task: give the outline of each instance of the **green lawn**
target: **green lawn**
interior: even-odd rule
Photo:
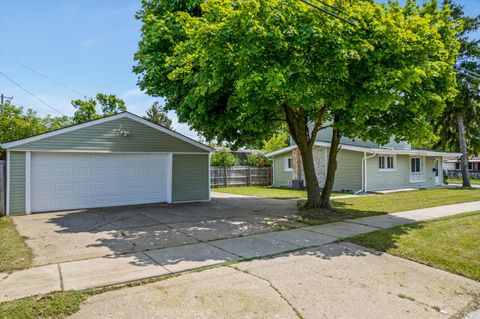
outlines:
[[[338,199],[332,198],[332,204],[336,210],[333,212],[329,210],[317,209],[310,210],[300,209],[300,214],[302,217],[302,222],[309,224],[321,224],[348,219],[365,217],[375,215],[439,206],[474,201],[480,201],[480,189],[469,189],[457,188],[455,189],[435,189],[372,195]],[[305,201],[300,201],[300,208]]]
[[[480,201],[480,189],[471,189],[457,188],[455,189],[434,189],[394,193],[378,195],[339,199],[333,199],[332,202],[335,207],[340,210],[351,210],[363,212],[382,214],[383,213],[391,213],[416,209],[474,201]]]
[[[65,318],[79,310],[81,302],[87,299],[93,293],[78,291],[69,291],[65,292],[57,292],[46,295],[42,297],[29,297],[13,301],[5,302],[0,303],[0,318],[5,319],[14,319],[21,318],[25,319],[48,318]]]
[[[0,217],[0,272],[9,272],[20,269],[24,269],[32,266],[33,260],[33,254],[30,248],[26,244],[24,239],[17,231],[11,219],[7,217]]]
[[[480,251],[479,247],[480,229],[480,211],[473,213],[469,213],[420,223],[412,225],[406,225],[352,237],[346,240],[369,247],[434,267],[446,270],[480,281]]]
[[[181,275],[179,274],[173,274],[165,276],[155,277],[149,279],[134,281],[129,283],[98,288],[93,288],[81,291],[66,291],[49,293],[44,295],[28,297],[11,301],[0,302],[0,319],[15,319],[19,318],[26,319],[41,319],[39,318],[58,319],[65,318],[79,310],[81,303],[90,297],[107,292],[124,288],[133,287],[166,280]]]
[[[459,179],[450,179],[449,177],[448,182],[450,184],[461,184],[463,183],[462,179],[458,178]],[[474,185],[474,184],[476,185],[480,185],[480,179],[470,179],[471,184]]]
[[[255,186],[247,186],[243,187],[214,188],[212,191],[233,194],[249,196],[254,196],[267,198],[284,199],[298,199],[307,197],[307,192],[304,190],[294,190],[286,188],[265,187]],[[345,193],[333,192],[332,196],[344,195],[348,195],[350,193]]]

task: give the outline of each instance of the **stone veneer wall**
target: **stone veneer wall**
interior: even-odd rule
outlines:
[[[318,181],[320,186],[323,187],[326,179],[326,167],[328,159],[328,151],[326,147],[314,146],[313,151],[313,156],[315,165],[315,169]],[[292,153],[292,162],[293,178],[299,178],[305,180],[301,159],[300,153],[297,147]]]

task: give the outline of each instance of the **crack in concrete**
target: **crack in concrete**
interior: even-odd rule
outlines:
[[[9,274],[5,274],[5,277],[0,277],[0,283],[7,279],[9,276]]]
[[[288,300],[274,284],[269,280],[260,276],[253,274],[249,271],[243,270],[237,267],[229,265],[228,267],[238,271],[256,278],[261,280],[267,282],[272,289],[283,299],[295,314],[299,319],[304,319],[303,315],[302,315],[296,307]]]
[[[63,277],[60,265],[60,263],[58,263],[57,266],[59,274],[60,281],[60,285],[61,291],[64,291],[64,286]]]

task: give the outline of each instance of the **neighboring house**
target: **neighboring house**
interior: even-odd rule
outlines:
[[[448,175],[451,177],[460,177],[461,175],[461,167],[460,160],[456,158],[448,158],[444,160],[444,169],[448,171]],[[468,169],[471,176],[476,178],[480,177],[480,157],[475,157],[473,156],[469,159],[468,164]]]
[[[209,156],[212,149],[182,135],[127,112],[111,116],[27,138],[2,144],[1,147],[7,150],[7,214],[12,214],[125,205],[165,202],[169,203],[199,201],[206,201],[210,199],[209,179]]]
[[[341,148],[338,154],[334,187],[334,191],[362,192],[406,188],[429,188],[443,184],[443,172],[442,163],[444,157],[456,157],[462,154],[416,149],[412,149],[408,143],[396,143],[392,140],[388,145],[381,146],[372,142],[354,140],[346,138],[341,138]],[[305,180],[300,155],[296,145],[292,145],[266,155],[273,158],[273,172],[274,186],[281,187],[291,187],[293,180],[298,179]],[[316,173],[320,186],[324,185],[326,177],[331,135],[331,129],[326,129],[318,133],[313,152]]]

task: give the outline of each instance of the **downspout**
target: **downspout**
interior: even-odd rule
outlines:
[[[364,155],[362,159],[362,189],[354,193],[354,194],[358,194],[364,192],[366,193],[368,191],[367,182],[368,181],[367,177],[368,173],[367,168],[367,161],[368,159],[376,156],[376,152],[373,152],[373,154],[369,156],[367,156],[367,152],[364,152]]]

